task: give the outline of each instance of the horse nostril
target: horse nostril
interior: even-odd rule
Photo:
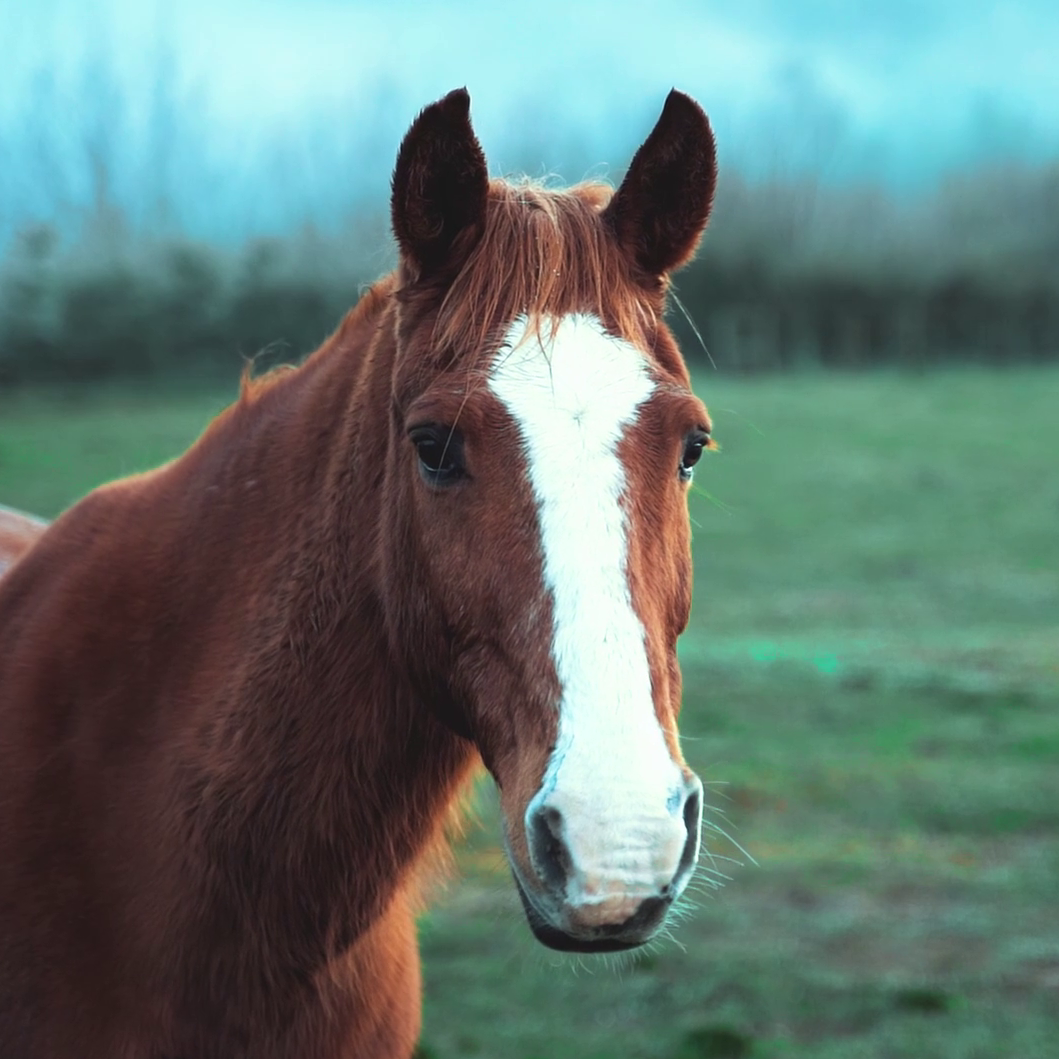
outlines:
[[[694,868],[698,858],[702,815],[702,785],[696,778],[693,787],[686,799],[683,809],[683,818],[687,834],[686,840],[672,885],[668,888],[672,893],[684,881]]]
[[[554,893],[561,894],[565,889],[571,866],[569,853],[562,835],[565,826],[562,814],[557,808],[545,806],[534,811],[530,818],[529,841],[531,858],[545,885]]]

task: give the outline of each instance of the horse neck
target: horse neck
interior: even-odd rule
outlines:
[[[228,622],[238,630],[241,660],[205,726],[208,765],[194,781],[200,835],[211,864],[224,863],[224,871],[212,871],[216,915],[248,924],[264,944],[302,952],[306,962],[338,950],[366,928],[402,884],[417,857],[438,833],[446,808],[472,763],[472,748],[443,727],[417,698],[390,657],[377,551],[382,482],[388,443],[393,340],[388,307],[378,307],[380,318],[369,328],[353,315],[333,339],[301,368],[264,385],[217,426],[218,442],[235,446],[223,462],[199,458],[200,467],[223,466],[229,492],[252,482],[253,503],[241,511],[238,582],[227,587],[238,609]]]

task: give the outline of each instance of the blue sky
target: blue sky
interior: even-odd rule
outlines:
[[[148,212],[151,196],[171,199],[183,226],[229,233],[293,224],[300,212],[313,217],[382,195],[400,135],[419,106],[463,83],[472,93],[475,123],[495,171],[559,172],[566,179],[620,173],[673,84],[695,94],[715,121],[722,164],[753,177],[809,176],[826,183],[873,182],[895,189],[922,188],[955,169],[1011,160],[1032,164],[1059,157],[1059,3],[921,0],[857,3],[834,0],[743,0],[739,3],[583,3],[542,0],[534,4],[392,0],[386,4],[321,0],[95,0],[0,0],[0,35],[9,42],[0,71],[0,147],[8,172],[1,190],[8,214],[48,211],[48,196],[79,204],[91,192],[85,142],[104,144],[112,174],[109,189],[134,214]]]

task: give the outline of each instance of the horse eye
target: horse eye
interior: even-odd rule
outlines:
[[[710,435],[706,432],[699,429],[689,434],[685,440],[685,446],[679,469],[681,479],[687,481],[691,479],[694,465],[698,463],[703,451],[709,445]]]
[[[446,485],[464,476],[462,436],[453,428],[434,424],[415,428],[408,432],[418,454],[420,472],[430,485]]]

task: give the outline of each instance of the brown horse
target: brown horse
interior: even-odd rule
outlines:
[[[96,490],[58,519],[0,581],[0,1053],[7,1059],[300,1059],[409,1057],[418,1034],[421,997],[415,925],[416,879],[479,755],[499,787],[510,864],[533,934],[552,948],[598,953],[637,946],[655,935],[693,872],[699,849],[702,785],[683,762],[675,726],[682,686],[674,647],[688,617],[692,585],[686,487],[711,428],[664,317],[668,272],[690,258],[707,220],[715,183],[714,137],[698,104],[674,91],[617,192],[592,184],[561,191],[489,180],[462,90],[423,110],[404,139],[393,176],[392,217],[401,264],[366,293],[329,341],[300,367],[252,381],[180,460]]]
[[[32,516],[0,505],[0,576],[24,554],[46,529],[47,523]]]

